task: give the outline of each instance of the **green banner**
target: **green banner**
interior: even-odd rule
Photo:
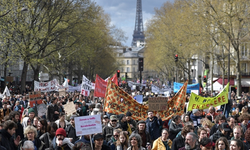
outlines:
[[[229,86],[229,82],[224,89],[215,97],[203,97],[198,95],[194,93],[191,93],[191,97],[190,98],[188,107],[188,111],[192,111],[194,109],[198,109],[200,110],[207,109],[211,106],[215,106],[214,107],[229,103],[228,102],[228,96]]]

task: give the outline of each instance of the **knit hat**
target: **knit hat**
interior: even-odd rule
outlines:
[[[126,116],[132,116],[132,113],[128,111],[126,114]]]
[[[66,137],[66,131],[62,128],[58,128],[56,131],[56,136],[59,135],[64,135],[62,136]]]
[[[35,113],[35,110],[33,108],[29,108],[28,110],[28,114],[32,113],[31,112]]]

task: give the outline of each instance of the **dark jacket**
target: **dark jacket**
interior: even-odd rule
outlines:
[[[199,127],[201,126],[201,122],[202,116],[194,116],[192,112],[190,116],[190,117],[192,120],[194,124],[194,127],[200,126]]]
[[[44,144],[40,139],[36,138],[35,138],[34,145],[37,149],[38,150],[45,150]],[[25,139],[24,139],[21,141],[20,141],[18,149],[21,150],[22,150],[22,149],[24,142],[28,140],[26,137]]]
[[[56,141],[56,136],[52,141],[51,146],[50,144],[50,149],[57,150],[71,150],[71,148],[67,145],[69,144],[65,144],[61,147],[57,146]]]
[[[173,142],[173,140],[176,136],[182,129],[182,125],[180,124],[176,125],[176,123],[172,121],[169,128],[169,137]]]
[[[17,124],[17,127],[15,135],[16,137],[19,136],[20,136],[21,139],[24,139],[24,132],[22,124],[19,122],[15,124]]]
[[[130,129],[133,131],[137,130],[136,129],[136,121],[131,118],[129,121],[127,121],[128,124],[131,125],[129,124],[133,125],[133,128]]]
[[[162,120],[157,118],[158,117],[154,116],[152,121],[149,120],[149,118],[147,118],[146,123],[146,130],[150,135],[151,140],[153,141],[157,139],[157,138],[161,136],[161,127],[163,124]]]
[[[225,136],[220,130],[216,130],[218,131],[211,136],[210,137],[211,140],[215,143],[216,143],[217,139],[221,138],[219,137],[224,137],[228,139],[229,141],[229,137]]]
[[[178,150],[183,147],[185,146],[185,140],[183,136],[181,136],[183,135],[179,136],[173,140],[171,148],[171,150]]]
[[[58,105],[55,104],[54,106],[51,104],[50,104],[47,109],[47,114],[46,112],[47,117],[46,117],[49,123],[50,122],[55,122],[59,117],[59,115],[54,113],[56,111],[60,112],[59,111],[59,109]]]
[[[3,129],[1,130],[0,131],[0,139],[1,137],[0,145],[4,147],[8,150],[16,150],[19,148],[15,146],[14,140],[10,134],[4,129]]]
[[[111,150],[110,147],[103,144],[102,147],[102,149],[100,150]],[[94,147],[95,147],[94,143],[93,146]]]
[[[47,132],[45,133],[38,138],[44,143],[44,147],[47,148],[49,148],[51,144],[53,139],[50,139],[49,133]]]
[[[104,138],[105,141],[110,141],[112,136],[113,136],[113,130],[116,129],[121,128],[119,123],[118,122],[116,127],[112,127],[109,122],[108,125],[107,124],[104,128],[103,126],[103,133],[102,131]]]
[[[66,131],[65,129],[68,138],[73,138],[72,143],[75,143],[78,139],[79,141],[79,137],[77,135],[76,137],[76,132],[74,127],[70,124],[66,127]]]
[[[216,134],[217,129],[218,131],[219,124],[215,124],[215,126],[214,124],[210,131],[210,136],[212,136],[215,132]]]

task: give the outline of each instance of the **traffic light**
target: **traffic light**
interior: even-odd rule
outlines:
[[[125,78],[127,79],[127,71],[125,74]]]
[[[207,80],[206,75],[204,75],[203,79],[203,83],[204,81],[206,84]]]
[[[143,58],[139,58],[138,66],[138,70],[141,71],[143,71]]]
[[[117,70],[117,78],[121,77],[120,76],[120,70]]]
[[[178,62],[178,54],[176,54],[175,57],[175,62]]]

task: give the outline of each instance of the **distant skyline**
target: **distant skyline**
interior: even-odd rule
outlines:
[[[109,14],[111,19],[111,25],[115,25],[117,29],[118,28],[121,29],[125,32],[125,36],[128,38],[126,42],[122,42],[124,46],[131,46],[133,33],[135,24],[136,8],[136,4],[137,0],[94,0],[96,3],[104,9],[105,13]],[[170,1],[174,1],[172,0],[142,0],[142,10],[143,16],[144,32],[146,29],[146,25],[147,21],[151,19],[154,15],[155,13],[154,8],[160,8],[165,2]]]

